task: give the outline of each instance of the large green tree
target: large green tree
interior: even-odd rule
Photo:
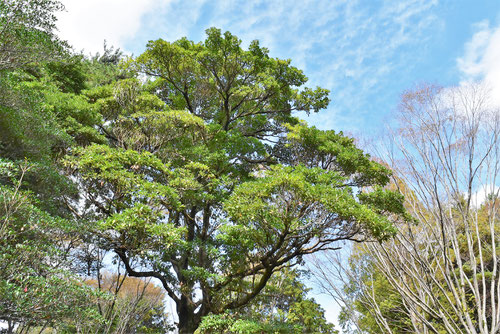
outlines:
[[[353,140],[333,131],[322,131],[306,125],[293,116],[294,111],[316,112],[326,107],[329,101],[327,90],[303,88],[307,80],[303,72],[290,65],[290,61],[269,57],[268,50],[253,41],[246,51],[237,37],[209,28],[205,42],[195,43],[184,38],[172,43],[160,40],[150,42],[145,52],[127,65],[147,78],[120,80],[88,93],[89,99],[103,120],[97,127],[108,142],[76,149],[67,160],[68,168],[79,181],[82,197],[75,209],[95,220],[94,233],[101,247],[114,251],[131,277],[155,277],[175,304],[180,333],[192,333],[199,325],[203,316],[239,309],[247,305],[261,293],[275,272],[301,262],[304,255],[330,248],[335,241],[353,239],[359,240],[388,238],[395,232],[392,220],[407,218],[399,195],[382,189],[389,179],[389,171],[354,146]]]

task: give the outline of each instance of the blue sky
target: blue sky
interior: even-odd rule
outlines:
[[[184,36],[195,41],[204,40],[205,29],[214,26],[237,35],[245,46],[252,40],[257,39],[270,50],[271,56],[292,59],[292,64],[304,71],[310,80],[309,85],[330,89],[332,102],[328,109],[305,119],[311,124],[323,129],[334,129],[357,135],[370,136],[382,131],[397,107],[400,93],[426,81],[444,86],[457,85],[466,80],[486,80],[500,104],[500,0],[396,0],[390,1],[368,0],[237,1],[221,0],[195,0],[191,1],[165,0],[62,0],[68,11],[59,15],[61,35],[79,50],[92,53],[102,50],[103,40],[131,54],[138,55],[144,50],[147,41],[161,38],[172,41]],[[322,299],[331,318],[336,310]]]

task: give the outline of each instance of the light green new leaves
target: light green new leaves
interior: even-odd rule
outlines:
[[[204,165],[200,163],[192,163],[183,168],[174,169],[168,164],[164,163],[154,155],[146,151],[140,152],[132,150],[125,150],[102,145],[92,145],[85,148],[81,148],[75,151],[76,155],[68,158],[66,164],[70,167],[77,169],[84,181],[90,183],[105,201],[106,207],[98,208],[106,213],[105,218],[98,223],[97,228],[103,237],[128,249],[137,249],[143,251],[160,247],[165,252],[169,245],[181,242],[181,235],[186,232],[184,228],[178,228],[166,223],[170,216],[170,210],[181,210],[188,196],[195,199],[205,193],[197,194],[202,185],[197,182],[196,178],[201,176],[210,178],[210,170]]]
[[[168,180],[173,174],[168,165],[164,163],[152,154],[148,152],[139,152],[132,150],[126,150],[96,144],[75,150],[76,155],[67,158],[66,164],[71,167],[76,168],[84,180],[91,182],[95,187],[104,191],[111,191],[107,195],[118,212],[127,201],[145,201],[149,203],[163,201],[173,208],[177,208],[180,205],[176,191],[168,184]]]
[[[264,176],[254,181],[241,184],[225,204],[225,208],[235,225],[230,224],[226,227],[228,234],[219,238],[227,238],[234,235],[234,243],[247,244],[242,239],[251,238],[255,245],[269,245],[269,240],[276,240],[285,234],[292,236],[291,238],[329,238],[329,234],[334,238],[349,232],[359,229],[360,234],[371,235],[381,239],[386,238],[394,232],[392,225],[388,220],[370,207],[359,202],[353,194],[351,188],[345,184],[346,179],[337,172],[314,168],[308,168],[302,165],[294,167],[287,167],[278,165],[265,172]],[[254,232],[244,234],[240,233],[245,229],[249,229]]]
[[[326,107],[329,102],[328,91],[320,88],[314,90],[305,88],[301,92],[298,88],[308,80],[302,71],[290,65],[290,60],[282,60],[269,57],[267,49],[261,48],[257,42],[253,42],[247,51],[242,49],[238,38],[228,32],[221,34],[220,30],[212,28],[207,30],[207,38],[204,43],[196,44],[186,39],[181,39],[173,43],[160,40],[150,42],[145,53],[138,57],[135,66],[138,71],[157,78],[156,92],[172,109],[187,110],[208,122],[221,125],[224,130],[236,129],[248,136],[263,136],[279,131],[280,122],[291,121],[290,116],[292,111],[317,111]]]
[[[97,229],[100,230],[107,239],[111,240],[119,234],[120,247],[131,249],[137,249],[143,257],[150,250],[156,250],[160,247],[165,251],[171,246],[179,244],[181,234],[184,233],[184,229],[174,227],[172,224],[165,223],[165,212],[159,211],[141,203],[137,203],[132,207],[128,208],[119,213],[114,214],[103,220],[97,223]]]
[[[336,170],[343,176],[352,178],[352,185],[360,187],[367,185],[371,186],[377,184],[383,186],[389,182],[390,170],[370,159],[370,156],[355,146],[354,139],[344,136],[342,132],[337,133],[332,130],[325,131],[312,127],[307,126],[304,121],[294,125],[288,125],[289,132],[287,135],[286,147],[289,152],[289,156],[282,156],[284,160],[293,164],[301,163],[307,166],[314,167],[318,167],[330,170]]]
[[[144,168],[153,168],[162,173],[169,173],[168,166],[166,165],[149,152],[139,152],[132,150],[115,149],[105,145],[99,145],[95,144],[84,148],[77,148],[75,152],[79,159],[69,157],[67,161],[70,166],[72,165],[79,167],[84,173],[84,178],[94,178],[98,177],[104,180],[126,187],[130,187],[136,182],[140,182],[141,178],[135,171]]]

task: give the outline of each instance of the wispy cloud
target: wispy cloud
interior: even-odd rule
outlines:
[[[131,36],[135,35],[142,25],[141,18],[147,13],[168,4],[169,0],[143,0],[141,1],[131,0],[61,0],[67,9],[58,15],[58,26],[61,38],[68,40],[75,50],[94,53],[102,51],[105,39],[110,45],[119,46],[123,46],[125,41]]]
[[[482,21],[475,25],[476,31],[470,40],[465,45],[464,55],[457,59],[457,64],[463,75],[463,79],[467,81],[472,80],[482,80],[488,87],[491,91],[491,95],[492,101],[496,106],[500,107],[500,24],[496,27],[491,27],[489,21]]]

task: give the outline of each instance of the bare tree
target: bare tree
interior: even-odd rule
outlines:
[[[403,94],[399,111],[400,129],[392,133],[390,143],[377,153],[394,171],[394,185],[405,195],[407,208],[419,223],[399,226],[399,233],[394,239],[381,243],[372,243],[361,246],[357,253],[367,254],[372,270],[385,279],[401,304],[397,311],[409,320],[413,332],[424,333],[500,333],[500,281],[498,272],[500,239],[499,190],[497,177],[500,167],[500,111],[488,103],[488,90],[477,83],[449,89],[427,86]],[[359,289],[356,298],[358,302],[365,303],[383,333],[393,333],[387,325],[387,315],[380,311],[381,300],[377,297],[370,271],[361,273],[331,257],[326,257],[321,261],[329,261],[330,267],[317,261],[316,272],[325,287],[338,298],[345,295],[345,290],[340,290],[326,280],[335,276],[324,268],[337,268],[336,277]]]

